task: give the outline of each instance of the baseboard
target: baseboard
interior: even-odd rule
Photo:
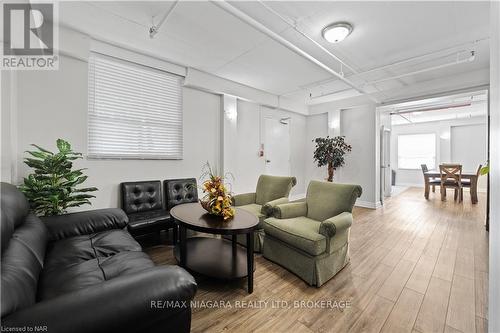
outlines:
[[[372,202],[360,200],[357,200],[355,204],[355,206],[360,207],[372,209],[376,209],[382,207],[382,205],[380,201],[376,202]]]
[[[396,186],[413,187],[423,188],[424,186],[424,184],[418,183],[397,183]]]

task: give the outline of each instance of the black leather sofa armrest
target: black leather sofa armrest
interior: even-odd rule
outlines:
[[[128,217],[121,209],[115,208],[92,210],[55,216],[49,216],[41,218],[48,230],[50,240],[60,240],[66,238],[94,233],[112,229],[121,229],[127,226],[128,222]]]
[[[155,331],[174,332],[189,331],[191,310],[190,303],[196,292],[197,286],[193,277],[183,269],[177,266],[158,266],[136,274],[116,278],[95,286],[90,287],[41,302],[2,318],[2,330],[8,327],[27,327],[46,326],[49,333],[124,332],[136,332]],[[179,315],[190,311],[186,324],[186,316],[180,316],[184,322],[179,322]]]

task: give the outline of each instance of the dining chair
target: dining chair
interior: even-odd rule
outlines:
[[[440,180],[433,177],[429,177],[428,186],[432,186],[432,192],[435,193],[435,187],[436,185],[440,186],[441,182]],[[425,179],[425,173],[429,171],[429,170],[426,164],[421,164],[421,168]]]
[[[441,196],[441,200],[444,201],[446,197],[446,188],[454,188],[454,198],[455,200],[459,199],[459,202],[462,202],[463,198],[462,183],[462,165],[458,164],[442,164],[439,166],[441,178],[440,184]]]
[[[482,168],[482,165],[480,164],[477,169],[476,174],[476,178],[474,182],[469,179],[466,179],[462,180],[462,192],[464,187],[467,188],[469,188],[472,192],[472,187],[474,186],[476,187],[476,191],[477,193],[477,188],[478,180],[481,174],[480,172]],[[477,200],[476,202],[471,194],[471,200],[473,204],[477,203]]]

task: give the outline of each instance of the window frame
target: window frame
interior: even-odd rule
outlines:
[[[420,164],[417,166],[413,168],[407,167],[401,167],[399,150],[400,152],[400,143],[399,138],[402,136],[407,136],[432,135],[434,139],[434,157],[433,155],[434,164],[432,167],[428,166],[430,170],[436,168],[438,163],[438,142],[436,133],[432,132],[423,132],[421,133],[412,133],[398,134],[397,137],[397,147],[396,151],[397,169],[400,170],[420,170],[421,172],[421,168]]]
[[[87,73],[88,77],[87,116],[87,138],[86,142],[87,154],[86,158],[89,160],[184,160],[184,124],[183,85],[185,76],[170,72],[159,68],[107,54],[95,51],[91,51],[89,57]],[[95,71],[91,75],[92,61],[93,61],[92,57],[99,57],[110,60],[133,67],[145,68],[152,71],[178,78],[179,80],[179,95],[178,97],[180,101],[179,120],[180,125],[179,132],[179,141],[180,143],[178,155],[172,154],[171,156],[163,155],[155,155],[155,153],[150,150],[147,154],[142,155],[110,154],[92,152],[90,147],[91,143],[91,113],[95,112],[95,104],[91,106],[91,101],[95,101],[95,81],[91,83],[91,78],[95,78]]]

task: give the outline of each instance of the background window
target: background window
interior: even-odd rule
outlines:
[[[158,159],[181,159],[183,150],[182,135],[182,77],[159,70],[95,53],[90,56],[89,64],[88,139],[88,156],[93,158]]]
[[[435,134],[417,134],[413,135],[398,135],[398,169],[421,169],[421,164],[426,164],[429,169],[435,169],[436,163],[436,138]]]

